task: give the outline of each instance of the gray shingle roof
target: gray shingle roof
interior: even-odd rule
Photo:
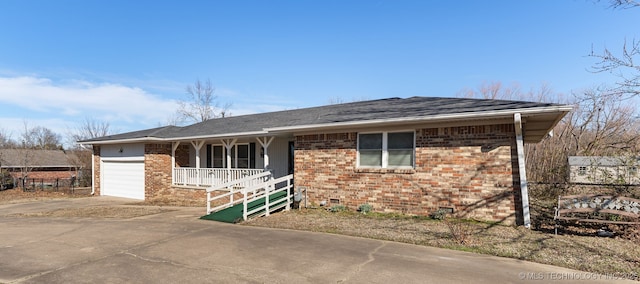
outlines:
[[[600,156],[599,156],[568,156],[568,162],[570,166],[614,166],[629,165],[627,166],[636,165],[640,165],[640,157],[635,157],[631,158],[627,157]]]
[[[45,150],[23,149],[0,149],[0,168],[13,168],[25,166],[27,162],[29,167],[48,168],[71,167],[75,166],[73,162],[76,156],[61,150]]]
[[[348,103],[248,115],[234,116],[210,120],[183,127],[169,126],[114,135],[82,141],[82,143],[101,142],[113,140],[142,139],[154,140],[178,139],[182,137],[217,136],[234,133],[246,133],[261,132],[267,129],[330,124],[335,125],[357,122],[410,118],[424,118],[447,115],[503,111],[514,111],[522,109],[554,107],[561,106],[557,104],[516,101],[457,98],[423,97],[412,97],[410,98],[392,98]]]

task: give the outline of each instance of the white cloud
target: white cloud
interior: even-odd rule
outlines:
[[[164,99],[160,96],[149,93],[142,89],[109,83],[97,84],[85,81],[74,81],[63,84],[58,84],[47,78],[27,76],[19,77],[0,77],[0,99],[4,106],[17,107],[38,117],[49,117],[53,119],[68,119],[88,117],[103,118],[116,122],[122,122],[146,125],[155,125],[159,122],[164,121],[175,111],[176,104],[174,100]],[[16,116],[18,112],[9,112]]]
[[[135,85],[145,88],[127,86],[114,83],[96,83],[86,80],[56,80],[40,75],[20,75],[0,73],[0,130],[7,132],[15,139],[24,131],[24,122],[28,123],[30,127],[43,126],[62,136],[64,141],[69,130],[79,126],[85,118],[108,122],[112,131],[118,133],[133,131],[160,126],[169,122],[175,114],[177,103],[171,96],[176,96],[169,89],[179,90],[178,83],[166,83],[158,82],[160,87],[154,87],[156,83],[144,82]],[[248,95],[230,88],[216,88],[216,94],[221,105],[231,103],[230,112],[232,116],[300,108],[301,98],[292,99],[259,92]],[[161,96],[148,90],[158,90],[166,87],[168,93]]]

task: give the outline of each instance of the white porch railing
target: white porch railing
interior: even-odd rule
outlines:
[[[173,183],[174,185],[193,186],[202,186],[207,187],[214,186],[228,182],[241,179],[245,177],[252,176],[264,172],[264,169],[240,169],[232,168],[234,169],[220,168],[174,168],[174,178]],[[253,185],[249,183],[244,186]]]
[[[249,216],[267,215],[276,210],[283,208],[289,211],[292,200],[291,190],[293,187],[293,175],[290,175],[275,179],[271,178],[270,172],[263,173],[226,183],[213,187],[207,189],[207,214],[221,210],[242,203],[243,205],[243,213],[242,218],[246,221]],[[264,197],[264,204],[253,208],[248,208],[248,203]],[[271,201],[270,197],[277,194],[283,196],[277,200]],[[212,203],[223,203],[215,207],[212,207]],[[246,187],[240,186],[249,183],[252,185]],[[237,195],[243,196],[239,199],[233,198]],[[215,195],[215,193],[223,192],[224,193]]]

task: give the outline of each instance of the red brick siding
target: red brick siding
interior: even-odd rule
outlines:
[[[180,204],[201,204],[206,207],[206,193],[204,189],[192,189],[176,187],[172,187],[171,144],[145,144],[145,199],[150,201],[157,200],[161,200],[164,202]],[[180,146],[176,151],[176,165],[188,165],[188,146],[184,147]]]
[[[42,169],[34,168],[27,175],[28,179],[44,179],[48,180],[63,179],[69,179],[73,176],[77,176],[78,173],[73,169],[58,169],[54,170],[48,169]],[[14,172],[10,172],[10,175],[15,179],[22,178],[22,172],[18,171]]]
[[[94,194],[98,196],[101,195],[101,182],[100,184],[101,177],[101,173],[100,162],[101,158],[100,151],[101,153],[100,146],[93,145],[93,150],[93,157],[92,155],[93,161],[94,170],[93,177],[93,185],[95,192]]]
[[[144,162],[145,164],[145,199],[152,199],[155,197],[162,195],[162,192],[171,187],[171,144],[145,144]]]
[[[176,167],[188,167],[189,165],[189,145],[184,144],[180,144],[176,150],[175,155],[176,155],[175,159],[176,163]]]
[[[201,189],[193,189],[174,187],[172,186],[171,161],[171,144],[145,144],[145,199],[151,201],[160,199],[166,202],[180,204],[199,203],[205,206],[206,196],[205,190]],[[96,195],[100,195],[100,146],[93,146],[94,172],[94,186]],[[189,149],[188,145],[181,145],[176,150],[176,166],[189,166]]]
[[[357,132],[297,136],[295,144],[295,186],[305,186],[309,191],[309,201],[315,203],[337,199],[343,204],[353,209],[364,203],[371,204],[376,211],[385,212],[396,212],[420,215],[427,215],[442,207],[452,207],[459,216],[509,223],[515,222],[516,201],[519,191],[514,185],[518,178],[512,170],[515,158],[515,137],[513,125],[504,125],[430,128],[416,130],[416,169],[403,170],[383,169],[356,169],[357,143]],[[494,146],[491,151],[484,150],[483,146]]]

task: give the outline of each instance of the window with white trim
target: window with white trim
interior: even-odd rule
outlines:
[[[249,145],[247,144],[236,144],[232,149],[231,153],[232,163],[232,167],[237,168],[249,168]]]
[[[384,168],[414,167],[415,145],[415,134],[412,130],[411,132],[392,132],[364,133],[358,134],[358,167]]]
[[[224,146],[220,145],[213,145],[212,148],[212,160],[213,162],[212,167],[215,168],[224,168],[226,163],[225,149]]]
[[[231,160],[231,168],[249,168],[252,164],[251,159],[251,155],[253,155],[251,148],[251,144],[237,144],[232,147],[230,152]],[[226,148],[221,145],[212,145],[211,157],[212,163],[212,168],[227,168],[226,153]]]

